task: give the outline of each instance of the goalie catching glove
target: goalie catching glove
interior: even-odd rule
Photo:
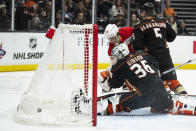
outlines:
[[[100,72],[100,75],[98,77],[98,83],[105,92],[107,92],[111,91],[111,87],[108,86],[108,82],[107,82],[110,77],[110,75],[109,71],[104,71]]]

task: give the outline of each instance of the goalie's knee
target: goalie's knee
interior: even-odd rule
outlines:
[[[109,100],[104,101],[104,100],[98,103],[98,109],[97,113],[98,111],[98,115],[105,115],[103,116],[108,115],[113,115],[114,113],[113,106],[111,102],[109,102]]]
[[[128,107],[124,107],[120,104],[118,104],[115,106],[113,106],[112,101],[111,103],[108,99],[108,103],[106,104],[108,104],[106,109],[101,111],[99,110],[98,114],[103,115],[113,115],[117,112],[125,111],[128,112],[130,111],[130,108]],[[116,108],[115,110],[113,109]]]

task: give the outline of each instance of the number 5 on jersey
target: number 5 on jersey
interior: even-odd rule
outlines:
[[[160,28],[154,28],[153,27],[156,38],[162,38],[162,34],[160,32]]]

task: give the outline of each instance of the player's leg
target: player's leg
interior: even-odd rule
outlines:
[[[168,108],[170,104],[171,98],[170,98],[168,93],[165,89],[163,85],[161,78],[160,80],[155,81],[151,81],[145,84],[146,85],[142,84],[139,86],[137,86],[138,91],[140,92],[139,94],[136,92],[130,92],[129,94],[121,95],[118,102],[117,103],[119,104],[113,105],[113,103],[112,102],[108,102],[108,106],[106,110],[106,114],[110,115],[114,113],[114,106],[115,106],[116,113],[117,112],[123,111],[127,111],[129,112],[132,110],[138,109],[146,107],[152,107],[157,110],[163,110]]]
[[[106,104],[106,100],[100,101],[98,103],[98,113],[102,115],[112,115],[116,113],[116,112],[127,111],[125,112],[130,112],[131,110],[138,109],[137,107],[136,109],[136,106],[138,102],[135,100],[141,101],[141,98],[137,98],[138,96],[136,92],[130,92],[125,95],[115,96],[113,96],[108,99],[107,98],[107,102]],[[132,107],[130,109],[130,106],[134,106]],[[106,106],[107,103],[107,108]],[[140,101],[139,103],[141,103]]]
[[[180,83],[178,80],[172,79],[174,80],[166,80],[167,85],[169,86],[170,90],[177,94],[187,94],[186,90],[185,89]]]
[[[121,105],[119,103],[119,98],[122,96],[118,94],[112,94],[114,95],[109,96],[111,97],[103,96],[101,100],[99,99],[98,98],[97,105],[97,113],[101,115],[111,115],[117,113],[115,112],[119,112],[123,110]],[[127,92],[128,94],[130,93],[128,92]]]
[[[168,86],[169,86],[170,90],[177,94],[187,94],[187,93],[184,87],[180,83],[177,79],[176,71],[174,71],[176,70],[172,71],[166,74],[162,75],[161,76],[162,80],[165,81]],[[171,59],[172,58],[168,56],[168,60],[160,64],[159,70],[160,68],[160,73],[164,72],[165,71],[174,67],[173,63]]]
[[[168,113],[168,108],[172,106],[173,103],[172,102],[170,92],[167,91],[164,87],[165,86],[156,86],[160,89],[158,90],[157,91],[157,92],[154,97],[155,100],[151,107],[151,112],[156,113]]]
[[[177,76],[175,71],[176,70],[172,71],[166,74],[162,74],[161,77],[164,82],[165,80],[168,85],[171,91],[175,92],[177,94],[185,94],[187,93],[184,87],[180,83],[177,79]],[[169,52],[169,48],[168,50],[164,50],[164,52],[163,52],[159,55],[158,55],[155,53],[151,53],[151,54],[159,63],[159,68],[160,74],[170,69],[174,68],[174,65],[171,57]]]
[[[191,105],[181,102],[179,98],[181,97],[185,97],[186,96],[181,95],[177,96],[173,95],[168,98],[170,99],[164,98],[165,101],[159,101],[157,98],[158,102],[157,100],[158,103],[157,104],[153,104],[152,109],[151,107],[151,112],[156,113],[168,113],[178,115],[196,115],[196,105]],[[187,99],[191,98],[190,97],[186,97],[186,100]],[[158,97],[162,97],[164,96],[160,96]]]
[[[170,114],[179,115],[196,115],[196,106],[194,105],[189,105],[182,102],[178,100],[173,100],[173,105],[171,109],[169,111]]]
[[[185,89],[176,78],[176,74],[175,71],[170,73],[169,73],[163,76],[162,77],[162,78],[165,83],[166,87],[168,86],[170,90],[177,94],[187,94],[186,90]]]

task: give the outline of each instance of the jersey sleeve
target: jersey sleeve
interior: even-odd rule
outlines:
[[[125,75],[121,75],[125,73],[121,73],[124,72],[120,69],[114,72],[112,72],[112,76],[113,77],[109,78],[108,83],[111,88],[120,88],[123,84],[125,80]]]
[[[174,41],[176,37],[176,33],[175,32],[170,25],[166,22],[166,39],[169,43],[170,42]]]
[[[120,36],[121,36],[123,40],[122,39],[122,43],[128,38],[132,35],[133,29],[132,27],[126,26],[127,27],[123,27],[119,29]]]
[[[112,56],[111,53],[112,49],[114,48],[114,44],[109,43],[108,54],[108,56]]]
[[[145,49],[144,46],[143,42],[144,38],[144,36],[141,30],[139,29],[141,28],[135,28],[133,31],[132,37],[133,43],[132,41],[133,47],[133,49],[138,50],[144,50]]]

